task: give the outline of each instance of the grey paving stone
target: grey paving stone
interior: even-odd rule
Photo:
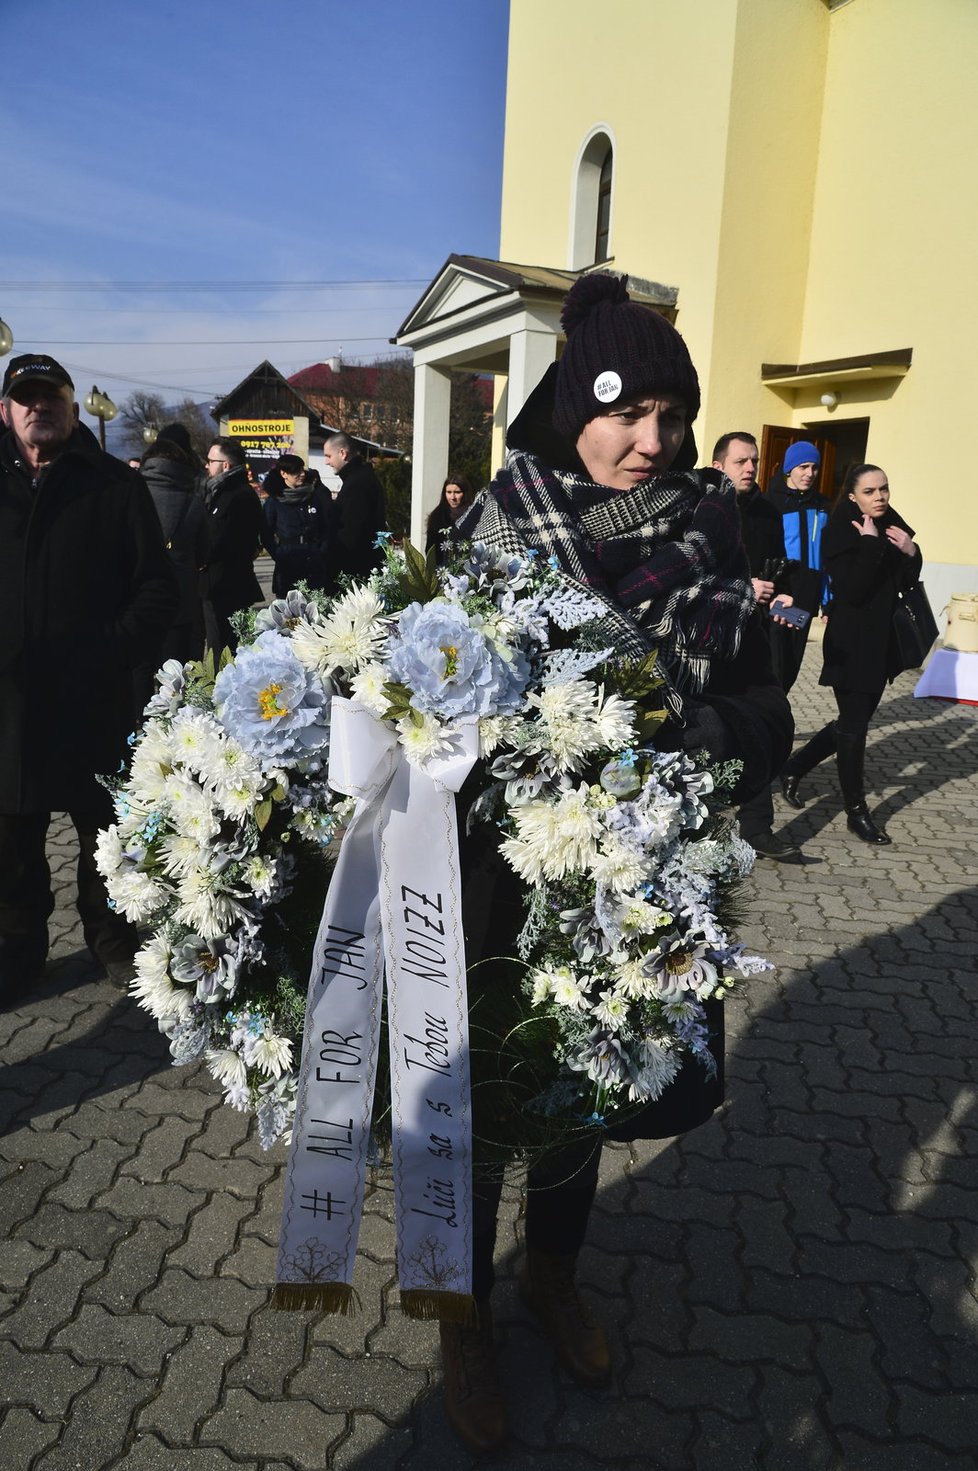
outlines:
[[[416,1396],[427,1387],[428,1375],[421,1369],[408,1370],[396,1360],[375,1354],[350,1359],[328,1347],[313,1348],[307,1362],[294,1373],[290,1382],[290,1393],[310,1400],[325,1411],[343,1414],[350,1410],[363,1410],[382,1405],[385,1419],[394,1424],[405,1418]]]
[[[200,1125],[197,1121],[176,1117],[164,1117],[141,1137],[138,1158],[132,1159],[120,1168],[120,1175],[133,1175],[143,1183],[158,1183],[166,1180],[183,1159],[188,1142],[200,1132]]]
[[[267,1301],[267,1293],[256,1291],[232,1279],[198,1278],[181,1269],[166,1269],[157,1285],[142,1297],[141,1306],[144,1311],[158,1314],[168,1322],[178,1324],[210,1323],[230,1333],[243,1332],[252,1313]]]
[[[112,1183],[122,1162],[131,1156],[135,1147],[131,1144],[121,1144],[113,1140],[77,1140],[82,1149],[71,1162],[70,1168],[64,1171],[61,1182],[49,1189],[47,1201],[73,1209],[89,1208],[97,1196]],[[58,1130],[59,1135],[68,1135],[69,1130]]]
[[[40,1457],[32,1471],[77,1471],[81,1468],[102,1468],[111,1464],[127,1444],[130,1423],[138,1405],[148,1392],[148,1384],[125,1368],[109,1366],[101,1370],[93,1383],[72,1404],[70,1417],[59,1445]]]
[[[111,1248],[126,1232],[126,1224],[106,1211],[94,1210],[68,1210],[63,1206],[51,1203],[40,1206],[29,1219],[18,1226],[17,1234],[39,1246],[61,1248],[74,1247],[91,1259],[103,1261]]]
[[[277,1311],[270,1306],[256,1312],[250,1323],[245,1347],[227,1373],[227,1384],[247,1388],[262,1398],[302,1392],[296,1389],[294,1376],[302,1374],[308,1351],[309,1314]],[[328,1356],[333,1350],[323,1349],[322,1353]],[[358,1365],[363,1361],[358,1356],[355,1361]]]
[[[71,1399],[93,1381],[97,1371],[74,1362],[66,1353],[22,1352],[10,1341],[0,1337],[0,1382],[3,1386],[4,1402],[8,1405],[23,1406],[48,1419],[60,1419],[65,1416]]]
[[[40,1248],[27,1241],[16,1239],[0,1240],[0,1280],[5,1290],[12,1291],[25,1287],[30,1277],[54,1257],[53,1249]]]
[[[208,1325],[198,1325],[187,1331],[182,1342],[170,1353],[159,1391],[140,1413],[138,1420],[140,1435],[152,1430],[172,1446],[188,1446],[195,1441],[197,1423],[215,1412],[219,1405],[227,1367],[241,1351],[243,1339],[227,1335]]]
[[[141,1434],[122,1459],[113,1463],[112,1471],[275,1471],[266,1463],[261,1465],[253,1460],[232,1459],[222,1450],[215,1448],[179,1449],[167,1444],[155,1435]]]
[[[331,1447],[339,1443],[346,1433],[346,1415],[325,1413],[309,1402],[276,1402],[263,1401],[242,1388],[228,1391],[224,1404],[201,1428],[201,1443],[219,1445],[235,1457],[280,1457],[304,1471],[321,1471],[328,1462]]]
[[[60,1251],[52,1262],[41,1268],[33,1278],[18,1307],[3,1319],[2,1332],[21,1349],[39,1349],[45,1346],[54,1329],[67,1322],[75,1312],[80,1291],[102,1268],[77,1251]]]
[[[184,1242],[170,1252],[168,1260],[171,1266],[184,1268],[197,1275],[212,1274],[217,1270],[219,1263],[233,1251],[240,1224],[247,1216],[251,1208],[250,1203],[219,1192],[211,1198],[193,1215],[188,1223]]]
[[[86,1288],[83,1295],[86,1301],[99,1303],[114,1312],[132,1309],[143,1294],[159,1281],[167,1250],[180,1240],[180,1228],[166,1227],[153,1220],[137,1222],[131,1233],[116,1244],[103,1275]]]
[[[348,1437],[339,1444],[333,1455],[332,1466],[335,1471],[364,1471],[368,1467],[373,1471],[386,1471],[400,1465],[402,1456],[409,1451],[413,1443],[413,1433],[409,1427],[393,1428],[374,1413],[358,1412],[351,1417],[352,1424]]]
[[[117,1180],[96,1198],[98,1205],[124,1219],[155,1219],[166,1225],[184,1225],[195,1210],[205,1203],[205,1193],[192,1191],[171,1180],[160,1184],[145,1184],[136,1177],[124,1177]]]
[[[82,1363],[113,1364],[131,1367],[138,1375],[153,1376],[160,1374],[166,1355],[181,1341],[182,1331],[146,1313],[113,1313],[98,1304],[90,1303],[82,1306],[74,1320],[55,1334],[51,1345],[56,1349],[65,1349]]]

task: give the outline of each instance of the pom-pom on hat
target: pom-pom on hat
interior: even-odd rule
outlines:
[[[689,423],[695,419],[700,406],[700,390],[697,375],[682,337],[662,315],[629,299],[624,278],[603,272],[584,275],[573,285],[564,302],[560,321],[568,340],[558,365],[553,421],[558,432],[575,443],[586,424],[614,404],[644,393],[675,394],[686,404]]]
[[[784,456],[783,465],[783,472],[786,477],[798,465],[812,463],[820,466],[821,454],[813,443],[801,441],[790,445]]]

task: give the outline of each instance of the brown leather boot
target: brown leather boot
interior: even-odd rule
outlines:
[[[574,1280],[576,1256],[551,1256],[528,1246],[526,1259],[519,1281],[520,1295],[525,1304],[536,1314],[552,1343],[561,1364],[578,1383],[590,1387],[597,1387],[607,1382],[611,1372],[611,1357],[606,1335],[578,1294]]]
[[[478,1326],[465,1326],[443,1322],[440,1326],[446,1416],[465,1447],[477,1455],[489,1454],[503,1445],[509,1436],[509,1426],[499,1378],[494,1345],[491,1309],[488,1302],[479,1302],[478,1306]]]

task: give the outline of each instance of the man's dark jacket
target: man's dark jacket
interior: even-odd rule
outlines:
[[[254,571],[254,560],[260,549],[263,527],[262,504],[249,482],[246,466],[239,466],[207,481],[205,493],[205,563],[201,581],[201,596],[211,604],[215,612],[225,617],[262,599],[262,592]]]
[[[154,658],[177,603],[176,585],[151,497],[139,474],[99,449],[93,435],[84,427],[76,428],[64,452],[41,474],[36,490],[11,431],[0,436],[0,756],[0,814],[64,810],[90,804],[94,775],[117,770],[134,717],[131,670]]]
[[[366,577],[383,560],[375,545],[377,534],[385,528],[386,518],[384,490],[371,466],[361,459],[350,459],[339,472],[342,486],[334,506],[334,521],[330,542],[330,563],[332,574],[345,573],[354,578]]]
[[[785,547],[782,517],[769,498],[762,493],[756,484],[750,491],[738,495],[737,503],[741,521],[742,538],[752,577],[765,580],[764,571],[766,563],[785,559]],[[775,590],[788,592],[788,588],[787,584]]]

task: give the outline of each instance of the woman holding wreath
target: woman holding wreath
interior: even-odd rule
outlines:
[[[562,321],[568,344],[509,430],[506,467],[458,521],[458,535],[511,553],[534,551],[605,604],[600,636],[619,658],[641,660],[657,649],[671,716],[660,729],[659,747],[743,763],[733,801],[749,798],[778,772],[791,745],[792,723],[787,702],[772,674],[764,635],[751,616],[754,604],[733,486],[715,470],[695,471],[696,450],[690,427],[701,405],[697,376],[682,338],[661,315],[630,301],[623,279],[600,272],[579,279],[565,298]],[[605,1382],[611,1367],[607,1340],[575,1289],[574,1270],[597,1185],[601,1136],[587,1136],[585,1143],[560,1147],[529,1168],[526,1222],[527,1260],[520,1282],[521,1295],[540,1320],[563,1366],[582,1384]],[[476,1325],[441,1324],[447,1415],[462,1440],[476,1452],[490,1451],[507,1438],[506,1416],[495,1364],[489,1303],[499,1182],[474,1182],[473,1287],[479,1314]],[[463,903],[467,963],[491,968],[520,929],[519,892],[492,842],[475,839],[463,848]],[[629,1137],[673,1135],[702,1123],[723,1100],[722,1065],[714,1077],[694,1062],[641,1117]],[[722,1009],[717,1005],[711,1049],[722,1064]]]

